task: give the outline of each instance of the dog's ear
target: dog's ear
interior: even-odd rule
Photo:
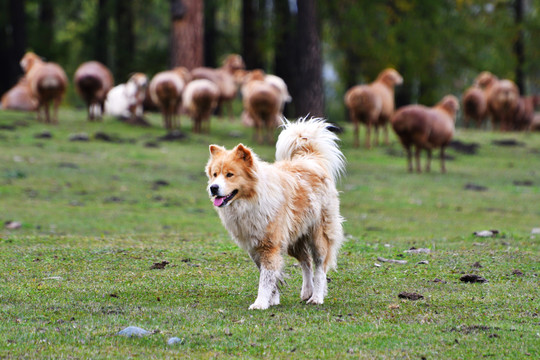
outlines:
[[[237,145],[235,149],[234,149],[236,156],[246,162],[247,165],[250,166],[253,164],[253,157],[251,151],[246,147],[242,144],[238,144],[240,145]]]
[[[210,154],[213,156],[215,156],[225,151],[226,149],[220,146],[216,145],[210,145],[209,148]]]

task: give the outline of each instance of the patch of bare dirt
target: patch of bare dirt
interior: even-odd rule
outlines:
[[[186,134],[181,132],[177,130],[172,130],[174,131],[169,132],[165,135],[158,138],[158,141],[181,141],[187,138]]]
[[[472,142],[473,143],[466,143],[459,140],[452,140],[449,145],[449,147],[460,153],[470,155],[474,155],[478,152],[477,151],[480,146],[480,144]]]
[[[165,260],[161,262],[157,262],[153,264],[150,268],[151,269],[164,269],[170,262]]]
[[[497,146],[516,147],[521,147],[525,146],[525,143],[517,141],[518,140],[512,139],[502,139],[498,140],[494,140],[493,139],[492,144]]]
[[[420,299],[424,298],[423,295],[413,292],[412,293],[406,292],[401,292],[398,296],[399,298],[404,299],[415,301]]]
[[[534,186],[533,181],[529,180],[515,180],[514,182],[513,180],[513,185],[518,186]]]
[[[482,185],[480,185],[472,183],[467,183],[464,187],[465,190],[468,190],[480,192],[487,191],[488,189],[488,188]]]
[[[468,283],[483,283],[487,282],[487,279],[475,274],[466,274],[460,277],[460,281]]]

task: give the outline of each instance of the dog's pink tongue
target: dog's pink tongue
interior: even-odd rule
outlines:
[[[224,197],[216,197],[214,200],[214,206],[218,207],[222,205],[224,201]]]

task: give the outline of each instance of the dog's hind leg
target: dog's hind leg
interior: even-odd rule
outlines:
[[[313,274],[311,260],[308,248],[306,247],[306,243],[307,237],[304,236],[300,239],[292,246],[290,246],[288,250],[288,254],[294,257],[299,261],[302,271],[302,277],[303,279],[301,293],[300,295],[302,300],[305,301],[309,300],[313,294]]]
[[[326,275],[328,268],[327,256],[329,255],[328,250],[328,246],[329,242],[325,235],[321,225],[313,231],[312,255],[315,268],[313,280],[313,293],[307,302],[309,304],[323,304],[327,289],[327,280]]]

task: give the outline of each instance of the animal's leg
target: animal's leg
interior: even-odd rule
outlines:
[[[260,118],[254,116],[253,118],[255,125],[255,138],[257,142],[257,143],[261,144],[263,143],[262,126],[262,122]]]
[[[412,155],[411,147],[410,145],[406,145],[405,148],[407,156],[408,171],[411,172],[413,172]]]
[[[313,293],[311,298],[306,302],[310,304],[323,304],[327,289],[327,282],[326,275],[328,264],[327,257],[329,254],[328,248],[329,244],[323,233],[322,227],[318,227],[313,233],[312,251],[312,255],[315,267],[313,282]]]
[[[303,279],[301,293],[300,295],[302,300],[305,301],[309,300],[313,294],[313,274],[310,253],[309,255],[309,250],[306,245],[308,238],[306,237],[302,237],[292,246],[288,250],[288,254],[294,257],[299,261],[302,271],[302,277]]]
[[[324,300],[324,296],[326,295],[327,289],[326,269],[324,267],[323,263],[323,259],[320,257],[314,260],[315,266],[313,293],[307,302],[309,304],[323,304]]]
[[[92,105],[93,104],[89,103],[87,105],[87,119],[88,121],[92,121],[93,120],[93,116]]]
[[[432,150],[430,149],[426,149],[427,154],[426,169],[425,171],[428,172],[430,172],[430,169],[432,157]]]
[[[314,288],[314,279],[311,262],[308,257],[307,261],[303,261],[300,263],[302,270],[302,279],[303,277],[301,293],[300,295],[302,300],[305,301],[309,300],[312,297]]]
[[[379,146],[379,125],[375,124],[374,127],[374,144],[375,146]]]
[[[266,131],[267,142],[270,146],[271,145],[274,143],[274,138],[273,134],[274,128],[274,120],[269,118],[265,123]]]
[[[43,105],[42,104],[38,104],[38,106],[36,110],[37,120],[38,122],[42,122],[41,111]]]
[[[359,123],[357,120],[353,120],[354,132],[354,147],[357,148],[359,147]],[[352,115],[351,116],[352,118]]]
[[[370,145],[371,127],[371,123],[369,121],[366,125],[366,143],[365,145],[367,149],[370,149],[371,146]]]
[[[103,116],[105,112],[105,107],[104,103],[106,102],[102,101],[99,104],[100,112],[99,117],[101,122],[103,120]]]
[[[281,273],[282,261],[279,249],[271,248],[270,249],[258,250],[263,252],[260,255],[260,273],[258,293],[257,299],[255,301],[249,308],[250,310],[257,309],[263,310],[268,308],[270,306],[279,304],[279,298],[278,281],[281,277]]]
[[[446,173],[445,162],[445,147],[443,146],[440,151],[441,170],[442,173]]]
[[[234,120],[234,116],[232,100],[230,100],[226,102],[228,109],[229,115],[229,119],[232,123]]]
[[[44,105],[45,117],[45,122],[48,124],[52,123],[51,122],[49,107],[50,107],[50,103],[48,102],[47,101]]]
[[[167,116],[166,112],[165,107],[162,107],[161,111],[162,113],[163,121],[165,129],[169,130],[168,129],[167,120]]]
[[[416,146],[415,152],[416,168],[417,173],[421,173],[420,157],[421,149],[419,146]]]
[[[62,99],[54,99],[53,108],[53,122],[54,124],[58,124],[58,111],[61,100]]]
[[[383,128],[385,140],[383,141],[385,141],[385,145],[389,145],[389,134],[388,125],[383,125]]]

